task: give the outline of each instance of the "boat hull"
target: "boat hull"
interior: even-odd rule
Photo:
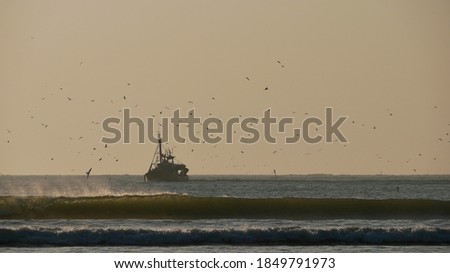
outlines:
[[[165,181],[182,182],[187,181],[189,180],[189,176],[185,174],[183,175],[178,174],[177,172],[173,173],[161,172],[157,170],[152,170],[150,171],[144,175],[146,181]]]

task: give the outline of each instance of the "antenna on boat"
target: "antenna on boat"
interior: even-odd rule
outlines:
[[[158,133],[158,137],[159,153],[159,158],[161,164],[161,162],[163,157],[162,148],[162,142],[161,138],[160,133]]]
[[[160,164],[162,159],[161,155],[162,157],[161,146],[161,140],[160,133],[158,133],[158,142],[159,146],[158,147],[155,151],[150,165],[149,168],[149,172],[152,169],[153,165],[158,163],[157,160],[155,164],[155,159],[158,152],[158,148],[159,150],[159,162]]]

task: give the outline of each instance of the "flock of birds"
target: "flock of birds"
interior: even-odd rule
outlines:
[[[14,133],[12,129],[6,129],[8,135],[6,138],[6,143],[11,145]],[[449,133],[447,131],[446,136],[444,136],[437,138],[437,141],[442,142],[447,141],[450,143]],[[83,140],[83,136],[70,136],[69,139],[71,141],[78,139],[79,141]],[[84,173],[88,179],[93,169],[92,167]],[[40,122],[40,125],[45,129],[49,127],[49,124],[45,122]],[[283,69],[286,67],[281,61],[277,60],[276,63]],[[75,98],[72,96],[66,96],[67,102],[72,102]],[[389,117],[393,117],[393,113],[390,109],[386,109],[387,113]],[[278,150],[273,150],[272,154],[274,155],[283,150],[283,148],[276,149]],[[270,89],[268,85],[261,89],[264,91],[269,91]],[[119,162],[119,158],[117,156],[113,156],[113,160],[116,162]],[[97,121],[91,121],[91,123],[98,126],[100,123]],[[127,96],[123,94],[122,98],[125,102],[127,100]],[[378,130],[376,126],[373,125],[369,127],[374,130]],[[90,99],[89,102],[91,103],[95,103],[97,99]],[[250,76],[245,76],[245,80],[251,81]],[[193,105],[195,101],[189,100],[186,102]],[[365,123],[358,123],[362,127],[367,127]],[[37,115],[31,115],[29,119],[34,119]],[[357,122],[353,120],[351,124],[357,126]],[[404,162],[411,163],[412,158],[410,158]],[[418,158],[422,157],[422,153],[417,153]],[[245,154],[245,150],[240,150],[240,154]],[[59,90],[62,94],[64,88],[60,87]],[[41,100],[44,101],[48,98],[42,96]],[[102,161],[104,157],[99,157],[98,162]],[[97,152],[97,147],[93,147],[92,150]],[[51,162],[55,160],[55,157],[50,157]],[[159,111],[160,116],[163,114],[164,110]],[[108,148],[108,144],[104,144],[103,148]],[[412,168],[412,172],[417,172],[416,168]],[[272,174],[277,175],[276,170],[274,169]],[[377,154],[378,159],[382,159],[382,156]],[[170,108],[165,105],[164,109],[169,110]],[[216,97],[211,97],[211,100],[216,100]],[[131,83],[126,83],[127,86],[131,86]],[[309,155],[312,153],[308,152],[304,155]],[[81,65],[85,64],[83,60],[80,64]],[[213,148],[217,147],[217,143],[216,145],[212,145]],[[291,114],[297,114],[294,110]],[[321,148],[316,151],[320,152],[322,150]],[[191,153],[195,151],[194,149],[191,149]],[[231,167],[238,167],[236,164]],[[308,111],[303,114],[308,115]],[[115,101],[110,100],[111,104]],[[110,152],[106,155],[111,156]],[[347,143],[342,146],[346,147]],[[437,105],[433,108],[437,109]],[[91,157],[95,154],[91,153]],[[438,158],[434,157],[433,159],[435,160]],[[136,103],[135,107],[139,106]],[[155,114],[151,116],[156,117]],[[123,110],[117,110],[120,112]],[[209,115],[213,115],[210,112]],[[197,133],[201,133],[198,130]],[[232,159],[235,159],[234,155]],[[316,127],[316,132],[318,129]]]

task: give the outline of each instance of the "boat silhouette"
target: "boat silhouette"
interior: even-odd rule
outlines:
[[[175,157],[172,150],[168,149],[163,152],[163,147],[161,138],[158,134],[158,145],[153,156],[153,158],[147,173],[143,176],[145,181],[188,181],[189,177],[187,174],[189,170],[186,165],[179,162],[175,162]]]

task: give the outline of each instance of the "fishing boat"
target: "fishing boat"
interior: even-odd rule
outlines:
[[[186,165],[175,161],[175,157],[173,154],[173,150],[168,149],[163,151],[163,147],[161,138],[162,137],[158,136],[158,145],[153,156],[153,158],[147,173],[144,176],[145,181],[188,181],[189,177],[187,174],[189,170]]]

